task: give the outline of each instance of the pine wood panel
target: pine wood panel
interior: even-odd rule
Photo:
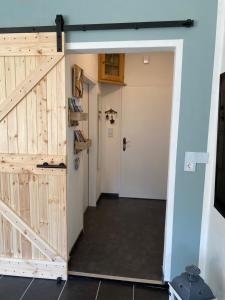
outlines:
[[[56,43],[56,33],[53,32],[49,33],[28,33],[6,34],[0,34],[0,56],[28,56],[57,55],[61,55],[63,52],[57,52]],[[62,34],[63,48],[64,53],[64,34]]]
[[[13,109],[7,116],[8,120],[8,137],[9,153],[18,153],[18,140],[17,119],[17,109]],[[13,92],[16,86],[16,80],[15,82],[16,77],[15,70],[15,57],[6,57],[5,60],[6,88],[6,93],[7,97]],[[5,105],[3,104],[8,100],[6,100],[1,104]]]
[[[1,258],[0,263],[1,274],[10,275],[25,277],[37,278],[56,279],[60,276],[63,280],[67,280],[67,266],[66,262],[53,262],[49,261],[29,260],[15,259]]]
[[[23,101],[17,105],[17,116],[18,136],[18,153],[26,153],[27,151],[27,135],[26,133],[28,129],[26,123],[23,119],[27,112],[27,105],[26,101],[27,100]],[[25,59],[26,58],[22,56],[20,57],[15,57],[15,66],[16,86],[18,86],[21,82],[21,81],[25,80],[26,76]]]
[[[67,123],[66,111],[65,90],[65,84],[66,86],[65,79],[65,57],[57,64],[56,69],[56,86],[57,104],[58,102],[57,111],[57,117],[58,121],[60,118],[60,122],[57,122],[58,139],[57,152],[58,155],[65,155],[66,151],[66,139],[65,135]]]
[[[2,224],[2,233],[1,231],[3,242],[3,252],[2,254],[8,257],[12,257],[13,256],[12,243],[12,227],[10,223],[6,220],[3,217]],[[9,187],[10,181],[10,175],[6,173],[7,174],[3,174],[0,176],[1,188],[1,198],[6,204],[10,205],[10,185]]]
[[[48,273],[41,261],[48,263],[51,258],[50,252],[57,253],[57,259],[55,267],[58,273],[60,269],[65,273],[67,269],[65,263],[59,267],[57,262],[67,260],[66,193],[67,169],[54,169],[38,168],[37,164],[47,163],[52,164],[67,163],[66,154],[67,149],[66,134],[67,119],[65,89],[65,59],[62,53],[56,53],[56,33],[47,34],[30,34],[0,35],[0,168],[0,198],[1,202],[0,229],[0,266],[3,257],[20,262],[21,269],[28,260],[31,267],[36,268],[29,262],[38,260],[40,264],[40,271],[33,269],[26,274],[30,276],[36,272],[41,276],[53,277],[57,275]],[[6,274],[11,274],[16,271],[16,264],[5,270]]]
[[[47,112],[47,78],[45,77],[37,86],[37,129],[38,149],[38,153],[47,154],[48,152],[48,132],[47,127],[48,129]]]
[[[17,174],[11,174],[11,176],[9,176],[10,194],[11,205],[12,209],[16,211],[20,211],[20,207],[19,190],[19,179]],[[12,242],[13,256],[17,258],[21,258],[22,256],[21,237],[20,233],[18,232],[16,228],[12,226]]]
[[[6,98],[6,80],[5,63],[5,59],[4,57],[0,57],[0,104],[4,102]],[[1,122],[0,123],[0,130],[1,134],[0,145],[0,152],[3,153],[8,153],[8,134],[7,127],[8,129],[7,122],[7,118],[6,118]]]
[[[27,120],[27,133],[28,147],[27,152],[31,154],[36,154],[37,152],[37,120],[36,116],[37,112],[37,103],[36,86],[27,96],[27,110],[26,114]],[[37,61],[36,57],[27,56],[26,59],[26,73],[29,74],[35,71],[37,65]]]
[[[6,79],[6,86],[8,86],[7,91],[7,97],[4,102],[0,104],[0,121],[2,121],[24,98],[41,80],[43,77],[53,69],[54,70],[55,65],[61,60],[63,56],[51,56],[46,58],[44,62],[40,65],[32,72],[28,75],[26,79],[23,81],[15,88],[15,57],[6,57],[5,70],[7,76]],[[50,82],[50,84],[54,84],[54,82]]]
[[[0,143],[0,153],[40,154],[59,155],[66,155],[66,120],[65,81],[65,58],[61,59],[51,71],[39,81],[25,97],[11,110],[12,104],[8,104],[8,97],[15,93],[17,101],[19,99],[15,91],[18,90],[24,80],[29,80],[30,76],[46,59],[45,57],[37,57],[33,56],[25,57],[5,57],[3,60],[0,56],[0,65],[5,71],[0,70],[0,115],[4,118],[0,122],[0,131],[2,137]],[[5,117],[6,112],[10,112]]]
[[[66,176],[40,175],[15,174],[9,173],[0,173],[1,187],[1,192],[0,199],[9,207],[41,238],[45,241],[65,259],[67,255],[66,226],[66,195],[65,191],[66,187]],[[3,218],[3,222],[2,223],[3,229],[0,233],[0,239],[4,241],[3,246],[1,249],[0,256],[15,257],[21,257],[24,259],[32,259],[36,258],[46,259],[37,249],[35,246],[16,230],[14,230],[9,222]]]

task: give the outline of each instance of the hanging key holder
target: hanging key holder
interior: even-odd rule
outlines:
[[[110,109],[106,111],[105,112],[107,122],[109,120],[111,124],[114,124],[115,122],[115,118],[117,115],[117,111],[113,110],[114,109]]]

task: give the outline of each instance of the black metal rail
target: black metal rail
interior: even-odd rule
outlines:
[[[167,28],[184,27],[189,28],[194,26],[194,20],[190,19],[185,20],[169,21],[162,21],[140,22],[118,23],[87,24],[73,25],[64,25],[63,15],[57,15],[55,21],[56,25],[50,26],[40,26],[20,27],[16,27],[0,28],[0,34],[13,33],[21,33],[44,32],[57,32],[57,51],[62,52],[62,32],[77,31],[86,31],[109,30],[123,30],[132,29],[139,30],[137,29],[158,28]]]
[[[114,30],[133,29],[158,28],[181,27],[190,27],[194,26],[194,20],[188,19],[189,20],[173,21],[142,22],[122,23],[112,23],[94,24],[72,25],[63,25],[62,31],[66,32],[71,31],[79,31],[102,30]],[[12,27],[0,28],[0,34],[9,33],[21,33],[44,32],[56,32],[57,26],[41,26],[19,27]]]

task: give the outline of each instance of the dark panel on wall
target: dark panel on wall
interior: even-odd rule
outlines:
[[[214,205],[219,212],[225,217],[225,73],[223,73],[222,75],[221,73],[220,84],[220,94],[218,123],[217,142],[217,150],[216,171],[215,195],[215,200]]]

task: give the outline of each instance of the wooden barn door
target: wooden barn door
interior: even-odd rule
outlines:
[[[59,164],[66,164],[66,119],[65,84],[65,67],[64,52],[58,53],[56,45],[56,33],[32,33],[28,34],[0,34],[0,274],[46,278],[67,278],[67,247],[66,224],[66,168]]]

